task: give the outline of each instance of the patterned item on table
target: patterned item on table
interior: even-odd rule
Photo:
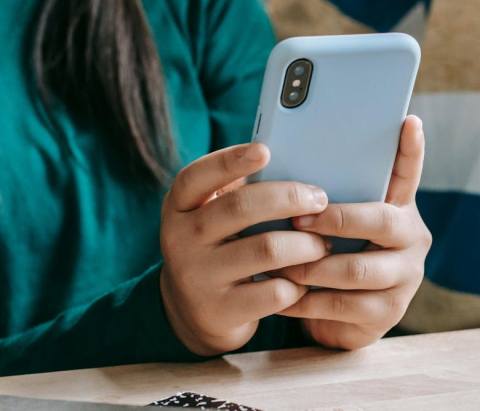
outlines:
[[[194,408],[202,410],[217,410],[244,411],[260,411],[260,410],[246,406],[240,405],[224,400],[222,400],[200,394],[189,392],[179,392],[174,396],[154,402],[151,406],[165,407]]]

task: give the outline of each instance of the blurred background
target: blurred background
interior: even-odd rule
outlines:
[[[478,90],[480,86],[480,27],[478,19],[480,15],[480,0],[463,0],[459,1],[445,0],[422,1],[400,0],[331,0],[268,0],[267,6],[279,40],[294,36],[373,33],[379,31],[405,32],[413,36],[422,43],[423,56],[416,91]]]
[[[426,277],[409,310],[397,329],[399,333],[422,333],[480,327],[480,212],[480,98],[480,0],[267,0],[266,5],[279,40],[294,36],[372,33],[393,31],[408,33],[420,42],[422,49],[422,61],[410,110],[422,118],[426,135],[426,161],[420,190],[417,200],[420,211],[433,235],[434,243],[426,263]]]

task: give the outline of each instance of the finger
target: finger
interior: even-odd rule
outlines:
[[[390,288],[406,283],[410,277],[405,271],[405,258],[399,252],[381,251],[372,251],[359,253],[328,256],[312,263],[286,267],[268,274],[270,276],[285,278],[298,284],[343,290],[382,290]]]
[[[257,282],[242,283],[233,287],[232,291],[229,295],[229,300],[230,311],[236,315],[240,324],[255,321],[283,310],[295,303],[307,293],[308,289],[307,287],[295,284],[285,279],[278,278]]]
[[[195,231],[203,234],[205,241],[219,241],[226,237],[237,233],[255,224],[262,222],[288,218],[301,215],[319,213],[326,209],[328,201],[327,196],[322,189],[294,182],[266,182],[247,185],[222,195],[200,208],[193,215]]]
[[[410,245],[412,232],[417,232],[412,228],[412,224],[408,219],[408,215],[399,208],[390,204],[378,203],[360,203],[356,204],[331,204],[321,214],[293,218],[293,225],[300,230],[314,232],[322,235],[358,239],[365,239],[383,247],[400,247]]]
[[[177,211],[189,211],[198,207],[210,198],[216,191],[241,178],[251,174],[265,167],[269,160],[269,150],[264,144],[253,143],[228,148],[211,153],[197,160],[182,170],[175,179],[170,192],[169,197],[172,201],[174,206]]]
[[[219,190],[217,190],[216,195],[217,197],[229,192],[233,190],[246,184],[246,180],[245,178],[241,178],[224,187]]]
[[[411,115],[406,118],[402,132],[399,147],[394,166],[386,198],[386,202],[398,205],[406,205],[415,202],[415,195],[418,188],[421,176],[424,158],[425,144],[422,122],[418,117]]]
[[[327,248],[324,240],[318,235],[293,231],[289,232],[278,232],[266,233],[226,243],[217,248],[215,260],[219,262],[219,269],[223,274],[220,280],[225,283],[232,283],[256,274],[285,267],[291,265],[295,265],[318,260],[328,254]]]
[[[328,290],[317,290],[310,291],[296,303],[278,314],[287,316],[311,319],[317,319],[337,321],[362,325],[387,323],[399,320],[403,315],[406,309],[406,305],[401,304],[395,297],[395,293],[389,290],[377,291],[350,291]]]
[[[312,320],[306,319],[305,324],[307,329],[313,339],[320,344],[326,347],[349,350],[359,349],[367,346],[373,343],[383,336],[386,331],[385,327],[363,327],[356,324],[351,324],[342,322],[325,320]]]

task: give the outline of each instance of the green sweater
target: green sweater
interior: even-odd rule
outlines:
[[[64,110],[57,110],[58,118],[77,159],[64,158],[55,138],[41,120],[29,95],[34,86],[22,68],[24,46],[39,0],[5,0],[0,3],[0,210],[0,375],[4,375],[155,361],[190,361],[200,359],[185,348],[174,335],[166,319],[159,291],[161,259],[159,240],[162,195],[138,189],[104,139],[84,127],[78,127]],[[260,0],[144,0],[144,4],[161,56],[168,86],[170,107],[177,147],[185,165],[214,149],[249,141],[267,57],[274,44],[274,36]],[[257,334],[243,350],[279,348],[286,345],[287,321],[279,317],[271,317],[262,321]]]

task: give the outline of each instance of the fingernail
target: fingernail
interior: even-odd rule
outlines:
[[[308,227],[312,225],[315,219],[315,217],[313,216],[303,216],[298,218],[298,226],[303,227]]]
[[[319,188],[314,188],[313,191],[313,195],[316,203],[322,205],[322,206],[326,205],[328,201],[326,193],[321,189]]]
[[[244,154],[245,158],[250,161],[257,161],[261,160],[263,156],[257,145],[253,145],[248,148],[247,149]]]

